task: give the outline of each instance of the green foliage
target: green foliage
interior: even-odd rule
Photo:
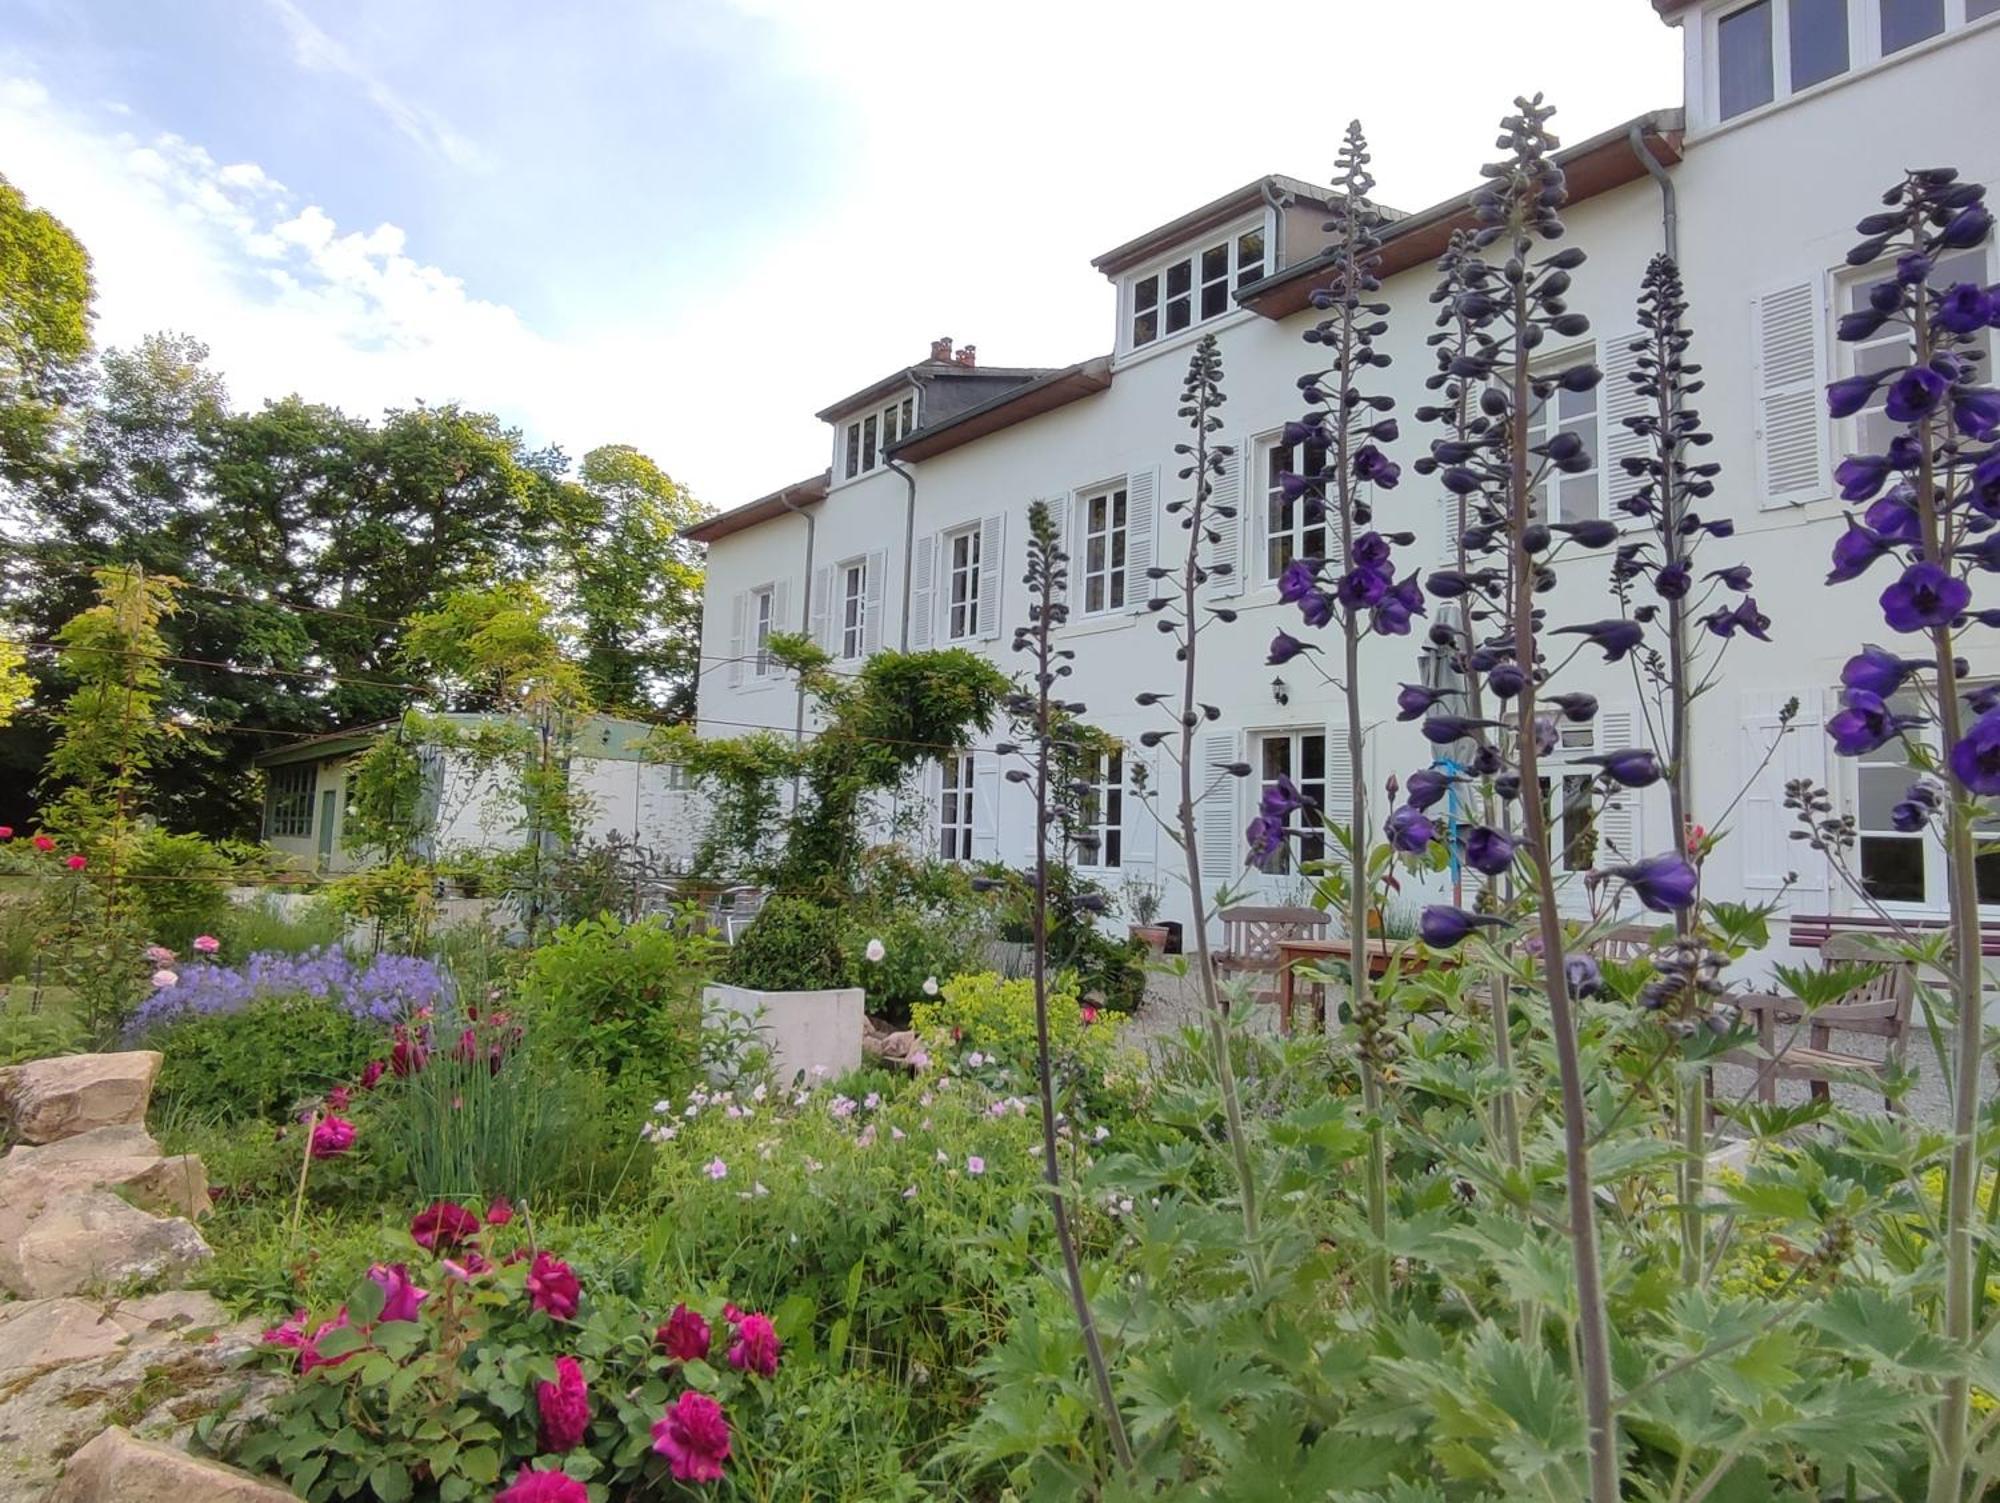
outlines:
[[[273,894],[261,894],[248,903],[231,903],[213,931],[222,942],[221,958],[232,963],[258,952],[301,954],[308,951],[330,949],[341,943],[347,925],[344,918],[334,905],[318,897],[303,903],[286,904]]]
[[[722,977],[733,985],[768,991],[833,989],[849,984],[850,959],[846,951],[841,914],[835,909],[805,898],[778,897],[769,899],[729,951]]]
[[[178,1019],[141,1041],[164,1055],[154,1094],[164,1111],[220,1120],[259,1118],[277,1123],[292,1119],[301,1101],[322,1095],[330,1086],[353,1080],[382,1042],[381,1029],[356,1019],[333,1001],[302,994],[255,999],[240,1011],[189,1015]]]
[[[6,311],[0,322],[0,469],[10,480],[40,463],[65,412],[81,393],[89,348],[94,286],[89,256],[77,238],[47,210],[31,207],[19,189],[0,177],[0,308]]]
[[[633,1100],[683,1089],[695,1076],[700,1053],[702,987],[712,976],[718,959],[715,943],[686,923],[655,916],[628,925],[609,918],[589,918],[561,928],[528,958],[521,981],[519,1016],[533,1038],[561,1041],[563,1054],[579,1066],[621,1083]]]
[[[1033,982],[1028,978],[1006,979],[991,971],[957,976],[943,982],[939,998],[919,1003],[913,1011],[913,1026],[927,1040],[952,1041],[962,1053],[979,1052],[1025,1070],[1032,1067],[1038,1050]],[[1079,1067],[1100,1077],[1119,1053],[1119,1018],[1104,1012],[1089,1020],[1075,993],[1052,986],[1048,1001],[1051,1058],[1064,1067]]]
[[[195,936],[215,933],[224,926],[230,909],[228,888],[239,867],[232,855],[198,834],[173,835],[153,825],[138,835],[131,861],[129,895],[138,925],[157,943],[184,955]]]

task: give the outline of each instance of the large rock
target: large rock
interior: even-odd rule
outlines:
[[[0,1236],[4,1236],[10,1216],[28,1217],[40,1205],[70,1191],[107,1187],[143,1209],[198,1218],[210,1208],[205,1167],[199,1158],[191,1155],[162,1156],[157,1143],[139,1126],[113,1126],[94,1129],[46,1146],[17,1146],[0,1160]]]
[[[0,1069],[0,1121],[15,1140],[30,1144],[49,1144],[103,1127],[143,1126],[151,1090],[163,1058],[156,1050],[53,1057]]]
[[[104,1189],[84,1189],[52,1196],[26,1220],[13,1216],[11,1205],[0,1209],[0,1287],[19,1297],[33,1299],[163,1280],[178,1281],[213,1254],[193,1224],[183,1219],[153,1216]]]
[[[48,1503],[202,1503],[287,1503],[297,1497],[291,1491],[236,1470],[190,1456],[167,1445],[137,1439],[122,1427],[110,1426],[71,1457]]]

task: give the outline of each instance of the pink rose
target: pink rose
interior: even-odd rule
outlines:
[[[558,1470],[534,1470],[524,1465],[517,1473],[513,1482],[496,1496],[494,1503],[588,1503],[588,1491],[584,1485]]]
[[[404,1263],[391,1265],[376,1264],[369,1269],[368,1276],[384,1293],[384,1305],[379,1319],[383,1322],[417,1320],[420,1305],[428,1296],[428,1292],[415,1286]]]
[[[309,1150],[312,1157],[318,1159],[328,1159],[340,1156],[351,1149],[356,1139],[356,1127],[351,1121],[337,1116],[328,1116],[317,1123],[312,1132]]]
[[[365,1091],[372,1091],[380,1080],[385,1070],[384,1061],[371,1059],[364,1068],[359,1079],[360,1088]]]
[[[80,872],[87,868],[88,861],[86,856],[79,854],[75,854],[67,857],[65,863],[69,870],[76,872]]]
[[[533,1306],[556,1319],[571,1319],[576,1313],[580,1298],[580,1285],[569,1265],[545,1252],[537,1252],[526,1285]]]
[[[327,1098],[328,1105],[334,1112],[345,1111],[351,1105],[352,1093],[347,1086],[336,1085],[329,1090]]]
[[[45,835],[38,835],[33,838],[31,843],[36,851],[42,854],[47,854],[55,850],[55,842],[52,838]]]
[[[556,1359],[557,1382],[540,1382],[536,1389],[541,1445],[545,1451],[559,1453],[574,1449],[584,1438],[590,1419],[590,1407],[584,1375],[575,1357],[564,1354]]]
[[[712,1344],[712,1332],[708,1323],[683,1303],[676,1306],[668,1321],[657,1329],[656,1340],[673,1359],[685,1362],[706,1359]]]
[[[212,935],[203,934],[195,937],[191,943],[193,950],[200,954],[211,955],[218,953],[221,947],[220,941]]]
[[[771,1320],[761,1312],[741,1315],[737,1323],[736,1337],[727,1354],[730,1364],[739,1370],[753,1371],[767,1377],[774,1375],[779,1363],[780,1343]]]
[[[683,1482],[707,1482],[720,1480],[732,1447],[727,1420],[720,1405],[710,1396],[692,1390],[683,1392],[652,1427],[655,1451],[668,1459],[672,1476]]]
[[[439,1200],[415,1216],[410,1225],[410,1232],[414,1240],[428,1251],[443,1252],[476,1239],[481,1225],[479,1216],[453,1202]]]

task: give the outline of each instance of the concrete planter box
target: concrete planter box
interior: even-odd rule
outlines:
[[[704,988],[704,1001],[707,1006],[724,1008],[757,1022],[764,1041],[771,1051],[773,1072],[779,1082],[788,1083],[803,1072],[809,1079],[817,1066],[830,1078],[852,1071],[861,1065],[865,994],[862,988],[786,991],[765,991],[719,983]]]

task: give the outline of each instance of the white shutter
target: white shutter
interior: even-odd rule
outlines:
[[[1643,349],[1632,348],[1649,336],[1636,329],[1606,340],[1602,387],[1605,430],[1601,444],[1600,471],[1604,481],[1603,504],[1614,509],[1606,515],[1623,516],[1614,508],[1640,488],[1644,481],[1627,473],[1622,461],[1647,457],[1655,451],[1655,441],[1628,428],[1625,420],[1657,411],[1657,394],[1632,383]]]
[[[730,599],[730,633],[728,655],[727,682],[732,687],[738,687],[743,682],[746,622],[748,607],[748,592],[738,591]]]
[[[1438,548],[1436,556],[1438,566],[1449,569],[1457,569],[1461,512],[1461,506],[1469,505],[1466,500],[1446,490],[1437,498],[1438,534]]]
[[[1328,819],[1343,826],[1350,826],[1354,816],[1352,792],[1352,762],[1346,726],[1329,726],[1326,731],[1326,756],[1325,760],[1326,794],[1325,814]]]
[[[1244,590],[1243,525],[1242,509],[1246,487],[1241,482],[1246,457],[1241,443],[1223,462],[1221,473],[1214,476],[1206,512],[1206,530],[1216,536],[1215,544],[1189,537],[1189,547],[1199,546],[1209,567],[1224,564],[1231,565],[1228,575],[1211,578],[1208,588],[1211,597],[1238,596]],[[1192,497],[1196,476],[1182,483]],[[1224,511],[1235,511],[1235,515],[1224,515]]]
[[[980,561],[977,636],[989,640],[999,636],[1001,617],[1001,599],[1004,582],[1004,515],[997,514],[983,519],[980,525]]]
[[[864,655],[871,656],[881,649],[887,566],[887,554],[883,549],[868,553],[865,561],[863,647]]]
[[[1245,852],[1244,821],[1241,815],[1243,785],[1250,780],[1236,778],[1221,770],[1227,764],[1242,759],[1241,736],[1233,730],[1198,734],[1194,741],[1195,765],[1192,778],[1195,798],[1200,858],[1205,881],[1211,888],[1233,880],[1242,870]]]
[[[1161,757],[1157,749],[1152,751],[1129,745],[1123,752],[1124,790],[1121,802],[1121,865],[1126,868],[1151,868],[1157,863],[1158,823],[1154,812],[1159,809]],[[1147,798],[1138,798],[1135,769],[1144,769]]]
[[[1125,557],[1126,577],[1126,608],[1132,611],[1145,611],[1148,601],[1156,592],[1156,584],[1146,576],[1155,563],[1157,469],[1147,469],[1130,474],[1127,481],[1127,523]]]
[[[772,587],[773,602],[772,607],[771,630],[773,635],[791,630],[789,611],[789,580],[778,580]]]
[[[938,539],[928,535],[916,539],[914,545],[908,639],[912,650],[925,650],[931,647],[934,625],[934,567]]]
[[[998,840],[1000,824],[998,804],[1002,785],[998,755],[987,751],[967,754],[974,766],[972,823],[974,857],[979,860],[994,861],[1001,859]]]
[[[1600,808],[1596,823],[1597,845],[1596,866],[1634,863],[1653,853],[1644,848],[1641,790],[1616,789]],[[1643,746],[1639,731],[1640,719],[1632,706],[1603,707],[1595,723],[1595,751],[1600,755]]]
[[[1084,502],[1080,493],[1069,492],[1060,499],[1049,501],[1049,511],[1054,530],[1055,549],[1065,558],[1064,571],[1067,576],[1074,576],[1079,566],[1078,560],[1069,556],[1071,542],[1084,536],[1084,530],[1079,519]],[[1066,597],[1067,590],[1057,590],[1052,593],[1052,598],[1059,601]]]
[[[1798,897],[1811,897],[1824,903],[1828,889],[1827,858],[1789,836],[1797,826],[1794,812],[1783,807],[1786,782],[1804,778],[1824,787],[1828,777],[1821,696],[1816,690],[1799,692],[1800,710],[1773,754],[1770,747],[1779,736],[1779,712],[1791,695],[1781,691],[1744,692],[1738,735],[1737,785],[1746,789],[1722,850],[1741,851],[1742,886],[1748,894],[1781,890],[1787,873],[1798,874],[1791,891]]]
[[[839,618],[830,615],[834,571],[826,566],[814,570],[811,580],[810,624],[809,633],[812,641],[824,650],[838,656],[835,638],[840,629]]]
[[[1829,489],[1828,426],[1824,413],[1825,364],[1822,335],[1824,319],[1820,281],[1815,279],[1773,289],[1751,300],[1753,386],[1756,396],[1757,501],[1765,510],[1824,498]]]

